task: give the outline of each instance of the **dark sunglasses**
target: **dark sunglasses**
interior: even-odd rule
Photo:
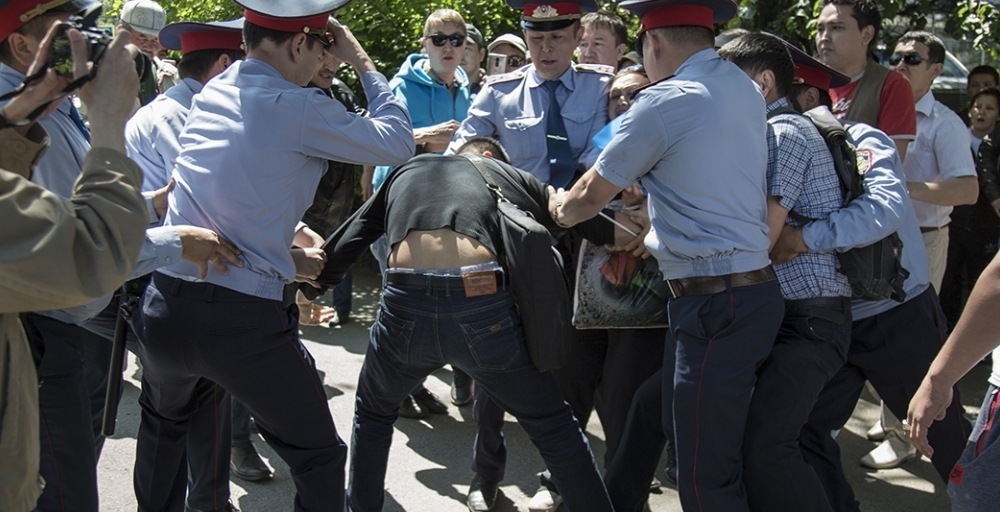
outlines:
[[[525,64],[524,58],[517,56],[507,56],[507,68],[519,68]]]
[[[897,66],[900,62],[904,62],[907,65],[914,66],[922,63],[925,59],[918,53],[909,53],[905,54],[895,53],[888,59],[891,66]]]
[[[433,45],[437,47],[444,47],[446,43],[450,42],[451,46],[455,48],[463,47],[466,42],[467,36],[463,34],[456,34],[445,35],[443,34],[436,34],[425,36],[426,39],[430,39]]]
[[[306,33],[307,36],[312,38],[317,41],[322,45],[324,49],[328,49],[332,44],[328,36],[324,33],[314,32],[311,31]]]

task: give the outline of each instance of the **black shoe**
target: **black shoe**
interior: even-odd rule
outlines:
[[[471,377],[460,369],[454,369],[453,382],[451,388],[451,400],[454,405],[461,406],[471,403],[473,398],[471,386],[472,382]]]
[[[676,451],[672,443],[669,441],[666,445],[666,466],[664,473],[666,480],[671,484],[676,487],[677,483],[677,470]]]
[[[252,443],[233,445],[231,449],[231,461],[230,466],[231,472],[240,478],[247,481],[260,481],[272,478],[273,472],[269,466],[263,461],[257,452]]]
[[[467,498],[467,503],[468,509],[472,512],[489,512],[495,505],[498,492],[498,484],[487,479],[476,473],[472,480]]]
[[[413,396],[406,396],[400,406],[399,413],[400,417],[415,419],[421,419],[426,417],[427,413],[418,405]]]
[[[434,414],[448,414],[448,409],[446,405],[438,399],[439,398],[427,389],[424,388],[412,394],[413,399],[417,402],[422,410]]]
[[[185,512],[241,512],[230,500],[225,507],[210,510],[196,509],[185,505]]]

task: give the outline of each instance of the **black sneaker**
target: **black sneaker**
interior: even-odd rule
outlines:
[[[427,417],[427,413],[416,402],[413,397],[408,395],[404,399],[400,406],[399,413],[400,417],[415,419],[421,419]]]
[[[448,407],[434,394],[425,387],[411,395],[413,399],[417,402],[422,410],[434,414],[448,414]]]

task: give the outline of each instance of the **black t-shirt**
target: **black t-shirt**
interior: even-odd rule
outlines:
[[[416,157],[392,171],[375,196],[368,201],[331,237],[326,246],[328,260],[319,281],[326,286],[336,284],[360,255],[382,234],[386,233],[390,246],[395,246],[412,230],[431,230],[447,228],[476,240],[496,255],[502,244],[496,209],[496,199],[479,172],[466,157],[454,155],[446,156],[430,154]],[[555,233],[562,231],[547,214],[548,194],[544,185],[530,174],[493,159],[485,158],[485,167],[506,198],[534,216],[539,222]],[[604,218],[596,217],[575,227],[573,231],[598,244],[613,243],[614,226]]]

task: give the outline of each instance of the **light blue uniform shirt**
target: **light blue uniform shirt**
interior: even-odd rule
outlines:
[[[178,138],[183,128],[191,108],[194,95],[201,91],[203,85],[198,81],[191,78],[185,78],[175,85],[138,110],[127,123],[125,131],[126,145],[126,152],[138,165],[142,169],[144,176],[143,191],[153,191],[163,188],[168,184],[175,160],[181,148]]]
[[[544,80],[532,66],[528,65],[516,71],[489,78],[471,105],[468,115],[454,136],[445,154],[454,154],[462,144],[475,137],[496,137],[509,154],[512,165],[528,172],[544,183],[548,183],[550,174],[546,136],[546,113],[549,107],[549,91],[543,86]],[[599,152],[590,141],[607,123],[607,96],[612,75],[608,66],[573,65],[558,78],[563,83],[556,93],[573,155],[580,167],[586,169],[593,165]]]
[[[903,285],[907,300],[914,298],[929,287],[929,271],[927,255],[911,201],[907,191],[905,178],[892,140],[882,132],[864,124],[847,122],[846,126],[850,141],[857,149],[860,162],[867,162],[868,169],[864,178],[862,195],[826,218],[810,222],[803,227],[803,239],[808,249],[819,251],[836,250],[841,252],[877,241],[897,231],[903,244],[901,265],[911,273]],[[888,299],[881,301],[853,300],[852,309],[854,321],[870,317],[898,306],[898,302]]]
[[[766,177],[767,155],[765,103],[759,90],[741,69],[718,56],[712,48],[694,54],[679,67],[675,76],[642,90],[624,116],[621,128],[597,160],[596,171],[611,183],[623,188],[639,179],[648,192],[652,229],[644,241],[667,279],[719,275],[756,270],[768,266],[768,229],[766,223]]]
[[[170,197],[165,225],[191,225],[209,228],[241,249],[244,268],[230,267],[227,276],[210,269],[205,281],[250,295],[280,301],[283,286],[295,279],[295,268],[289,252],[294,229],[313,199],[317,185],[330,160],[361,164],[401,164],[414,154],[414,141],[409,115],[404,106],[393,96],[383,75],[371,71],[360,76],[369,102],[370,118],[358,116],[314,87],[303,88],[285,79],[274,67],[260,60],[252,58],[237,62],[209,82],[195,98],[190,115],[179,139],[182,148],[172,174],[178,183]],[[159,271],[186,280],[198,280],[198,267],[186,260]]]

